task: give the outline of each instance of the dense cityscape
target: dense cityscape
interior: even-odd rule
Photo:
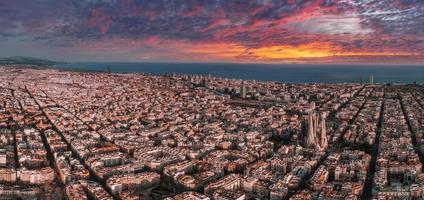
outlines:
[[[77,72],[29,68],[13,66],[0,66],[0,199],[65,199],[70,200],[89,199],[99,200],[134,199],[199,200],[288,199],[424,199],[424,175],[422,167],[424,160],[424,89],[423,85],[375,84],[372,75],[367,83],[301,84],[232,79],[200,75],[177,74],[155,75],[136,73]]]

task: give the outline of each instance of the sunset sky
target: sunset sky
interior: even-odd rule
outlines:
[[[424,0],[419,0],[0,0],[0,57],[11,56],[30,56],[65,61],[194,62],[289,63],[295,62],[306,63],[381,63],[424,64]]]

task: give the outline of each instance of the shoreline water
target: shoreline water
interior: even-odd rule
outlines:
[[[142,73],[160,75],[172,73],[181,74],[191,74],[210,75],[218,77],[249,80],[268,81],[275,81],[293,83],[358,83],[360,82],[367,83],[370,76],[374,76],[374,83],[401,83],[405,84],[414,83],[424,83],[424,66],[414,65],[316,65],[294,64],[274,65],[276,64],[239,64],[217,63],[126,63],[104,62],[82,62],[80,63],[75,63],[59,64],[54,66],[55,69],[63,70],[93,72],[137,73]]]

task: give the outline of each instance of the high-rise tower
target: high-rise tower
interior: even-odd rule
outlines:
[[[246,87],[244,83],[245,82],[242,82],[240,90],[240,97],[244,99],[245,97],[246,99],[246,95],[247,91],[246,93]]]

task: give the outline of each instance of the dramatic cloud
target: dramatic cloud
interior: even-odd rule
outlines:
[[[29,49],[21,50],[24,45],[46,49],[46,57],[80,60],[88,59],[132,61],[142,60],[159,61],[192,61],[269,62],[315,61],[324,62],[349,62],[380,59],[389,57],[407,61],[412,57],[422,63],[424,55],[424,2],[419,0],[235,0],[224,0],[17,0],[15,1],[0,1],[0,44],[7,44],[12,50],[6,51],[0,47],[0,54],[15,53],[20,51],[31,53]],[[13,43],[17,46],[13,52]]]

